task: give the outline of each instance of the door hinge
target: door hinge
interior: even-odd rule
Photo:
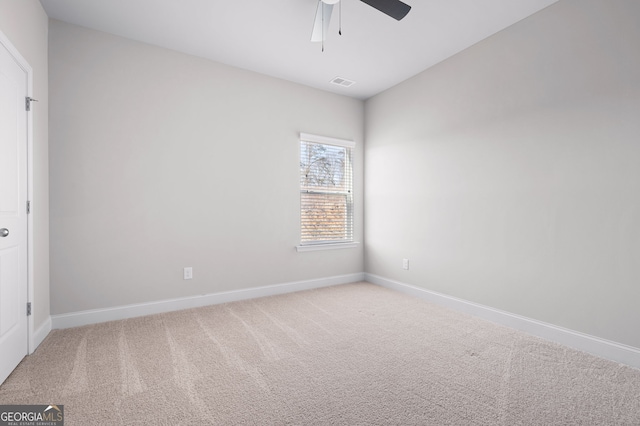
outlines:
[[[30,97],[25,97],[25,107],[26,111],[31,111],[31,102],[38,102],[38,100]]]
[[[31,302],[28,302],[27,305],[27,316],[30,316],[31,314],[32,309],[31,306]]]
[[[26,209],[26,213],[29,214],[31,213],[31,201],[27,201]]]

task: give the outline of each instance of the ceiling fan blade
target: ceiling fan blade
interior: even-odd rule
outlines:
[[[319,0],[311,38],[311,42],[319,42],[324,41],[328,32],[331,15],[334,4],[327,4]]]
[[[408,5],[399,0],[360,0],[363,2],[373,7],[398,21],[405,17],[412,7]]]

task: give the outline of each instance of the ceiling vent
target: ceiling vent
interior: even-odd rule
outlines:
[[[331,83],[344,87],[349,87],[355,83],[356,82],[352,81],[339,77],[335,77],[335,78],[331,80]]]

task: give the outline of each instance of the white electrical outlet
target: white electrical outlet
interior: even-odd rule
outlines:
[[[183,274],[184,280],[189,280],[193,278],[193,268],[191,267],[185,267],[183,271]]]
[[[403,259],[402,266],[403,269],[405,270],[409,270],[409,259]]]

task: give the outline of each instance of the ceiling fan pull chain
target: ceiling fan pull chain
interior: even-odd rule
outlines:
[[[324,41],[325,37],[324,32],[324,2],[321,1],[322,9],[322,30],[321,51],[324,52]]]
[[[342,33],[342,1],[340,1],[339,4],[339,34],[341,37]]]

